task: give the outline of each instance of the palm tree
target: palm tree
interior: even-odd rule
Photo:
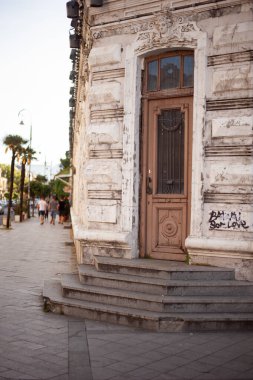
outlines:
[[[30,147],[25,147],[27,148],[22,148],[21,155],[21,171],[20,190],[20,222],[22,222],[23,218],[23,195],[24,191],[25,173],[25,168],[26,164],[30,165],[30,162],[34,159],[36,159],[35,154],[37,153]]]
[[[7,150],[11,150],[12,154],[11,163],[10,184],[9,197],[8,210],[7,219],[7,223],[6,227],[9,228],[10,224],[10,215],[12,203],[13,185],[14,179],[14,175],[15,159],[18,158],[23,149],[23,145],[27,143],[27,140],[24,140],[21,136],[17,135],[7,135],[3,140],[3,144],[7,146],[6,151],[7,153]]]

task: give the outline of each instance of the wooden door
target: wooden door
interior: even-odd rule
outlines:
[[[146,183],[145,185],[146,189],[144,214],[146,214],[145,230],[145,255],[153,258],[171,260],[181,261],[185,260],[185,240],[189,232],[190,212],[191,166],[192,124],[192,97],[179,97],[175,98],[159,99],[148,100],[146,110],[147,129],[146,160],[145,169]]]

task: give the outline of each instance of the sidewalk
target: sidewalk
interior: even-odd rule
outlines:
[[[253,332],[195,333],[158,333],[74,318],[43,312],[42,290],[44,279],[55,278],[61,273],[76,272],[76,259],[71,247],[65,244],[69,239],[69,231],[58,224],[53,226],[48,223],[40,227],[37,217],[19,224],[12,223],[13,229],[9,231],[0,229],[0,372],[0,379],[14,379],[89,380],[182,380],[186,379],[207,380],[240,380],[253,379]]]

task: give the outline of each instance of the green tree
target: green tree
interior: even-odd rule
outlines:
[[[66,151],[65,154],[65,158],[60,159],[60,168],[61,170],[65,169],[69,169],[70,167],[70,151]]]
[[[35,180],[34,180],[30,182],[30,194],[32,199],[33,205],[33,211],[35,207],[35,198],[39,198],[42,193],[42,183]]]
[[[51,192],[51,188],[49,184],[42,184],[42,194],[45,198],[50,196]]]
[[[47,181],[48,181],[46,176],[42,175],[39,175],[39,173],[36,177],[36,181],[42,183],[47,183]]]
[[[4,145],[6,145],[6,151],[10,150],[12,153],[11,163],[10,182],[9,195],[8,210],[7,219],[7,223],[6,227],[9,228],[10,224],[10,213],[12,204],[13,186],[14,181],[14,177],[15,159],[19,157],[24,145],[28,142],[21,137],[22,136],[16,135],[7,135],[3,140]]]
[[[59,180],[57,179],[53,179],[55,180],[51,180],[49,186],[50,184],[51,189],[51,193],[57,195],[55,196],[59,199],[63,196],[69,195],[65,193],[64,190],[65,185]]]
[[[65,186],[66,188],[66,183],[65,183],[60,179],[56,177],[58,176],[71,173],[70,172],[71,159],[70,152],[70,151],[66,151],[65,154],[65,158],[61,158],[60,161],[60,171],[56,176],[54,180],[50,181],[50,185],[52,189],[52,193],[56,195],[59,200],[62,196],[68,196],[69,194],[64,191]]]

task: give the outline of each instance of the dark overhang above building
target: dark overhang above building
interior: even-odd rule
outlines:
[[[79,5],[77,1],[75,0],[71,0],[66,3],[67,17],[68,18],[78,18],[79,16]]]
[[[93,7],[102,7],[103,5],[103,0],[91,0],[90,2],[90,6]]]

